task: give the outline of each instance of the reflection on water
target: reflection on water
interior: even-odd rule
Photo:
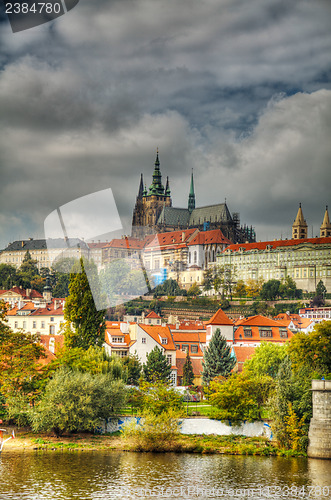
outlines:
[[[22,499],[37,500],[50,499],[139,499],[155,498],[180,499],[249,498],[263,499],[270,498],[331,498],[331,462],[316,459],[267,457],[177,454],[77,452],[40,452],[14,453],[4,452],[0,460],[0,499]]]

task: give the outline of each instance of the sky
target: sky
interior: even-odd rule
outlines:
[[[309,229],[309,237],[318,235],[326,205],[331,205],[331,2],[326,0],[81,0],[74,9],[52,22],[14,34],[3,11],[0,20],[0,250],[13,240],[44,237],[44,220],[55,210],[78,198],[111,188],[126,235],[130,232],[130,224],[141,172],[148,187],[151,183],[156,151],[158,147],[164,185],[169,175],[173,206],[186,207],[192,168],[195,182],[196,206],[227,202],[230,212],[239,212],[241,223],[255,227],[258,240],[289,238],[300,201]]]

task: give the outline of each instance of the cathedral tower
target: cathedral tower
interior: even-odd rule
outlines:
[[[165,189],[162,183],[162,177],[160,167],[159,154],[157,149],[156,159],[154,165],[154,170],[151,184],[148,191],[143,186],[143,178],[141,174],[140,185],[133,214],[132,227],[132,236],[142,238],[147,234],[153,234],[156,230],[156,225],[163,207],[172,207],[172,202],[168,177]]]
[[[302,239],[307,238],[308,227],[306,222],[303,216],[302,207],[301,209],[301,204],[300,202],[298,212],[295,220],[292,226],[292,239]]]
[[[320,237],[330,237],[331,235],[331,225],[328,212],[328,206],[326,206],[326,208],[323,221],[321,226],[320,229]]]

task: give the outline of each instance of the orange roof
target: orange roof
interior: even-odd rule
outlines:
[[[104,245],[104,248],[114,248],[125,249],[123,248],[129,249],[133,249],[138,250],[143,249],[145,242],[134,238],[129,237],[127,238],[114,239]]]
[[[87,246],[91,249],[101,249],[107,246],[108,244],[108,242],[100,242],[96,243],[92,242],[93,243],[87,243]]]
[[[293,333],[287,328],[283,326],[287,331],[287,337],[285,338],[280,336],[280,332],[279,329],[283,327],[276,321],[276,326],[266,325],[267,324],[256,325],[250,326],[251,336],[247,337],[245,334],[244,325],[240,325],[234,332],[234,342],[244,342],[249,344],[252,343],[259,343],[263,341],[270,342],[279,342],[284,343],[293,337]],[[270,337],[261,337],[260,335],[259,326],[264,327],[268,326],[271,330],[272,336]],[[244,324],[247,325],[247,323]]]
[[[145,317],[148,318],[161,319],[161,318],[158,314],[153,311],[152,311]]]
[[[202,360],[198,359],[191,358],[191,361],[194,375],[198,378],[201,374],[203,369],[202,363]],[[177,376],[183,376],[183,369],[185,362],[186,357],[186,353],[184,353],[184,358],[180,357],[177,357],[177,354],[181,351],[176,351],[176,358]]]
[[[223,309],[219,309],[212,317],[207,323],[207,325],[233,325],[233,321],[221,310]]]
[[[238,363],[242,363],[244,362],[254,354],[256,347],[254,346],[247,346],[233,345],[232,348],[235,354]]]
[[[251,316],[242,320],[241,325],[248,326],[272,326],[279,327],[279,321],[260,315],[254,315],[256,316]]]
[[[41,308],[36,308],[31,314],[31,316],[63,316],[64,312],[62,302],[58,302],[58,306],[55,310],[54,298],[52,302],[52,303],[46,305],[48,306]]]
[[[159,344],[164,348],[167,350],[174,350],[176,349],[172,338],[170,330],[168,327],[169,326],[150,325],[139,324],[140,329],[141,328],[149,335]],[[160,338],[165,338],[169,339],[167,344],[162,344]]]
[[[156,234],[153,238],[146,246],[145,250],[150,250],[156,247],[162,249],[170,248],[174,246],[178,247],[182,246],[186,246],[188,242],[190,237],[198,230],[193,228],[191,229],[160,233]]]
[[[188,245],[192,245],[213,244],[225,244],[230,245],[231,241],[225,237],[220,229],[214,229],[216,230],[203,231],[199,232],[193,239],[188,242]]]
[[[55,335],[41,334],[40,336],[41,342],[48,350],[49,348],[49,343],[52,338],[55,340],[55,353],[56,353],[61,349],[64,347],[64,335],[60,334]]]
[[[106,328],[109,329],[120,328],[120,322],[112,321],[108,321],[108,320],[104,323],[106,324]]]
[[[172,332],[172,336],[175,342],[192,342],[199,343],[200,341],[199,333],[189,332],[189,333],[174,331]]]
[[[331,237],[325,237],[321,238],[309,238],[301,239],[279,240],[261,242],[247,243],[237,244],[233,244],[227,247],[222,253],[226,252],[229,250],[233,252],[238,252],[241,248],[245,251],[258,250],[265,250],[267,246],[270,246],[272,250],[273,250],[279,247],[297,246],[302,244],[307,243],[315,245],[331,243]]]

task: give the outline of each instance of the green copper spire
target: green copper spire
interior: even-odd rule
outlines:
[[[164,188],[162,184],[162,178],[160,170],[160,165],[158,153],[158,149],[157,152],[155,163],[152,183],[149,189],[149,195],[164,195]]]
[[[193,172],[193,168],[192,170],[191,179],[191,183],[190,187],[188,203],[188,209],[191,213],[195,208],[195,200],[194,185]]]
[[[146,185],[146,183],[143,191],[143,197],[146,197],[148,195]]]

